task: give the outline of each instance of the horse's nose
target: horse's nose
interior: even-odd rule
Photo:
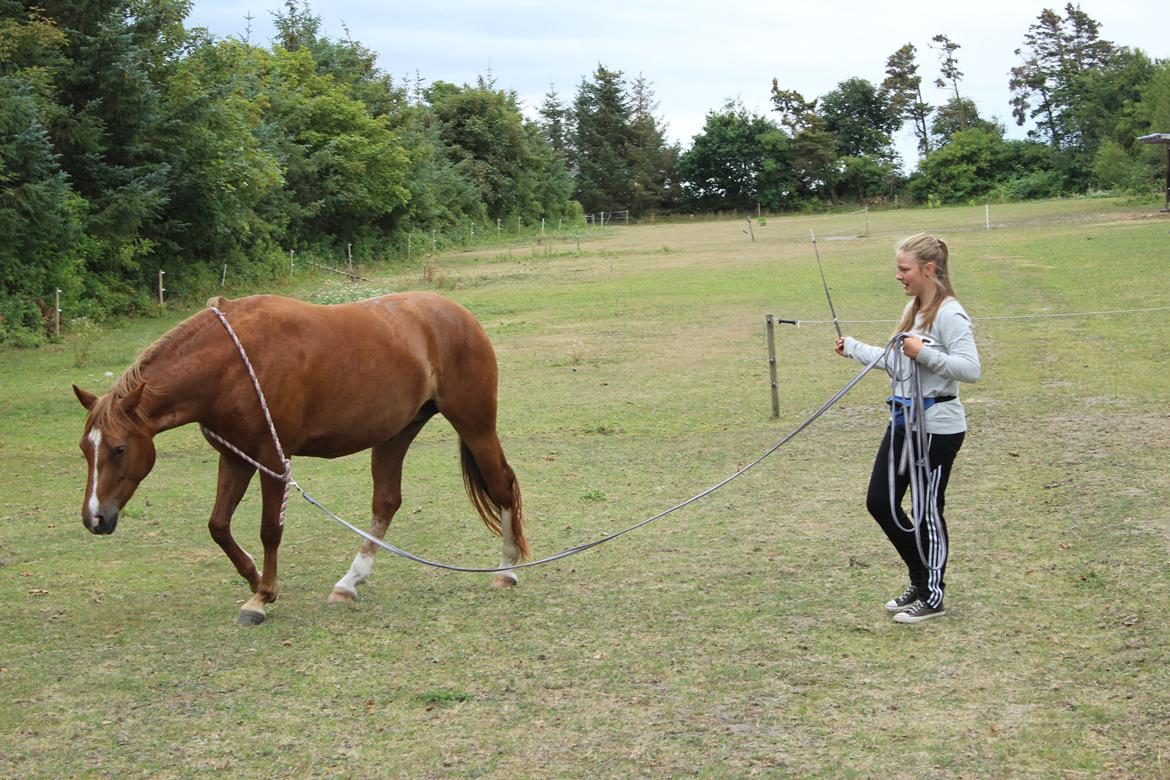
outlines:
[[[95,513],[92,518],[92,523],[88,525],[90,531],[97,535],[105,535],[112,534],[116,528],[118,517],[117,511]]]

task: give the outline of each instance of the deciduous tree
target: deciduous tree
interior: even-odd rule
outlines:
[[[552,205],[548,199],[551,192],[559,192],[566,181],[563,164],[534,123],[523,118],[515,92],[495,88],[491,80],[481,76],[475,85],[458,86],[438,81],[427,90],[426,95],[441,125],[441,134],[449,146],[457,167],[476,187],[489,219],[511,219],[517,216],[533,217],[550,216]]]
[[[982,118],[974,101],[968,98],[957,100],[953,97],[936,109],[931,125],[931,133],[935,147],[940,148],[948,143],[953,134],[962,130],[978,127],[1002,134],[1004,130],[994,122]]]
[[[792,171],[791,149],[786,135],[773,121],[749,112],[740,104],[730,101],[722,110],[708,113],[704,127],[694,138],[690,148],[680,156],[678,168],[686,203],[690,207],[704,210],[751,209],[758,204],[774,209],[793,202],[798,184]]]
[[[825,129],[834,135],[838,152],[843,156],[859,157],[864,156],[891,158],[895,156],[891,135],[902,122],[891,101],[889,93],[864,79],[850,78],[839,83],[836,88],[818,99],[819,115],[823,120]]]

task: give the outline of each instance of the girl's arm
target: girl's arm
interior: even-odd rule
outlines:
[[[847,336],[844,337],[843,354],[854,359],[863,365],[867,365],[872,361],[883,355],[885,348],[871,345]],[[883,356],[876,366],[885,369],[885,359]]]

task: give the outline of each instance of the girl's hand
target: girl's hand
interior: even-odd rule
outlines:
[[[923,346],[923,342],[921,338],[913,334],[907,334],[902,341],[902,349],[904,354],[911,359],[915,361]]]
[[[845,356],[844,349],[844,337],[837,339],[835,346],[835,351],[838,355]]]

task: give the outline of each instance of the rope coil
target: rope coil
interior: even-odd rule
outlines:
[[[897,398],[896,388],[903,383],[910,386],[909,403],[902,416],[904,436],[901,454],[895,454],[894,428],[897,424],[897,401],[891,402],[890,415],[891,438],[887,462],[888,495],[892,522],[903,532],[913,533],[920,560],[929,571],[941,571],[942,564],[932,565],[922,545],[921,527],[924,520],[937,516],[937,508],[933,499],[935,476],[930,465],[929,448],[929,437],[925,429],[926,400],[923,393],[918,363],[902,352],[902,340],[909,334],[904,332],[894,335],[877,361],[884,361],[887,373],[890,377],[893,394]],[[910,516],[910,527],[904,527],[898,517],[898,508],[895,496],[895,472],[902,474],[909,473],[912,512]],[[946,541],[940,536],[937,557],[941,562],[947,559]]]

